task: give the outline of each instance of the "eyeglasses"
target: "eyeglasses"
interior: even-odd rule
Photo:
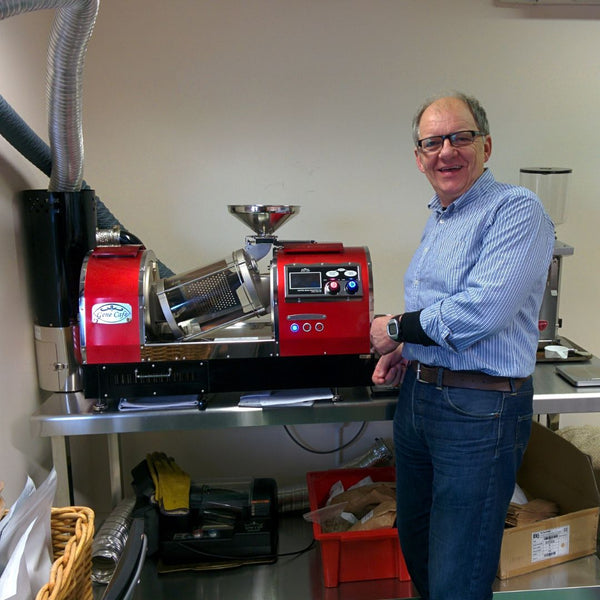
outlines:
[[[433,153],[441,150],[446,139],[448,139],[453,147],[465,147],[473,143],[478,136],[483,136],[488,135],[482,132],[469,130],[464,130],[445,135],[428,137],[417,141],[418,147],[425,153]]]

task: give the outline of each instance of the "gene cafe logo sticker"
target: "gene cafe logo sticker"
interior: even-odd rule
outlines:
[[[111,325],[118,324],[129,323],[132,319],[132,312],[131,305],[126,303],[118,303],[112,302],[110,303],[94,304],[92,308],[92,322]]]

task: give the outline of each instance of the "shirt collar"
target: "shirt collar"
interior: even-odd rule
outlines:
[[[443,207],[437,193],[428,204],[428,208],[435,211],[439,214],[443,213],[447,215],[467,205],[478,197],[495,182],[493,175],[489,169],[485,168],[482,174],[466,192],[455,200],[445,209]]]

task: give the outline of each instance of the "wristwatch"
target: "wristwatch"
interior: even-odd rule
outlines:
[[[389,337],[393,340],[397,342],[402,342],[402,332],[401,321],[402,315],[397,315],[389,319],[387,326],[387,333]]]

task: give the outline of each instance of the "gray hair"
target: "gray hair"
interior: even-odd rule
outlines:
[[[438,100],[448,97],[459,99],[466,104],[473,116],[479,132],[489,135],[489,126],[486,113],[479,101],[475,97],[459,92],[452,92],[437,95],[428,99],[419,107],[412,120],[412,134],[415,147],[419,139],[419,127],[422,116],[426,109],[432,104]]]

